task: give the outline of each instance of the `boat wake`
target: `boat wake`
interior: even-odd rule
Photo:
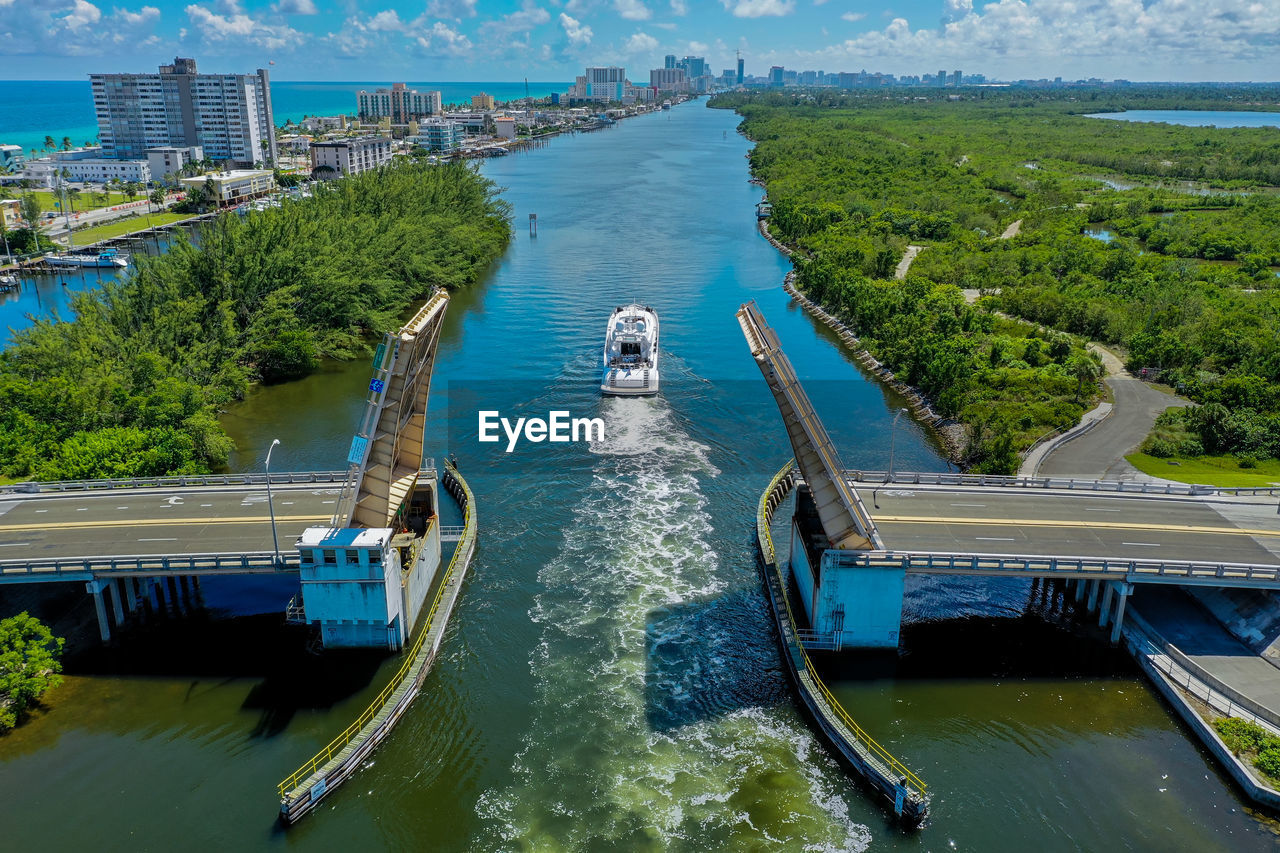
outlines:
[[[714,617],[700,602],[733,600],[725,577],[741,587],[741,570],[724,570],[710,541],[713,531],[699,479],[719,475],[708,459],[709,449],[688,437],[663,399],[615,398],[603,401],[613,433],[591,448],[596,458],[591,482],[582,490],[559,554],[538,573],[541,587],[529,615],[543,630],[530,662],[536,683],[532,722],[514,762],[510,787],[486,792],[476,805],[484,825],[475,849],[696,848],[711,849],[785,845],[804,850],[864,850],[870,842],[868,829],[851,821],[839,775],[808,732],[772,691],[772,707],[731,697],[720,705],[689,700],[698,691],[735,691],[732,680],[717,682],[742,638],[731,636],[735,620]],[[736,673],[738,682],[778,682],[777,661],[763,661],[754,672]],[[692,665],[670,666],[675,657],[695,659]],[[689,608],[700,615],[681,618]]]

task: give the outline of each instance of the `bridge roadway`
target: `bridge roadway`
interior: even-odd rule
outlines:
[[[888,484],[877,487],[864,481],[855,484],[874,518],[887,551],[1124,559],[1148,561],[1187,561],[1214,564],[1230,563],[1280,567],[1280,522],[1274,497],[1162,496],[1083,491],[991,487]]]
[[[70,580],[76,578],[55,568],[64,561],[71,570],[77,560],[92,559],[97,565],[112,559],[132,557],[180,557],[188,555],[271,553],[273,546],[267,494],[264,484],[241,486],[210,486],[0,495],[0,583],[39,580]],[[329,523],[342,484],[309,483],[305,484],[273,484],[272,489],[281,553],[291,557],[294,541],[306,526]],[[49,572],[32,573],[30,565],[48,565]]]

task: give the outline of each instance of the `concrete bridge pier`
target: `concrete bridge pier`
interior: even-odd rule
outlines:
[[[101,640],[105,643],[110,640],[110,624],[107,611],[103,597],[103,591],[108,587],[110,582],[104,579],[94,578],[86,583],[86,591],[93,596],[100,633]]]
[[[1098,579],[1088,581],[1088,594],[1087,609],[1089,613],[1097,613],[1099,588],[1101,583]]]
[[[1126,603],[1133,590],[1133,584],[1126,582],[1113,582],[1116,588],[1116,599],[1115,612],[1110,639],[1111,644],[1118,644],[1121,634]]]
[[[124,587],[126,596],[128,613],[132,613],[137,610],[139,603],[136,587],[136,579],[128,576],[121,581]]]

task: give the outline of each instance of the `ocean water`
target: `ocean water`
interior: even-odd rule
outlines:
[[[25,150],[43,149],[46,136],[52,136],[58,146],[66,136],[77,146],[96,140],[98,131],[88,79],[80,81],[0,81],[0,144],[18,144]],[[354,112],[358,90],[391,86],[390,82],[303,82],[273,81],[271,87],[275,120],[279,125],[290,119],[299,120],[306,115],[329,115]],[[525,97],[525,82],[465,82],[411,82],[408,86],[422,90],[440,90],[445,103],[469,103],[470,97],[481,92],[492,95],[498,100],[510,100]],[[568,88],[568,83],[529,81],[528,94],[539,98]]]

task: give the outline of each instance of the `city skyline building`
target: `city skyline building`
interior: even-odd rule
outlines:
[[[357,93],[357,115],[362,120],[389,118],[393,124],[406,124],[410,121],[439,115],[443,112],[442,93],[438,91],[420,91],[408,88],[405,83],[395,83],[390,89],[380,88],[372,92],[362,90]]]
[[[94,73],[90,77],[100,143],[105,157],[120,159],[145,160],[148,149],[164,147],[199,147],[209,159],[247,165],[276,159],[275,125],[271,105],[269,73],[260,67],[254,74],[199,74],[195,59],[177,57],[172,64],[159,66],[158,73]]]

